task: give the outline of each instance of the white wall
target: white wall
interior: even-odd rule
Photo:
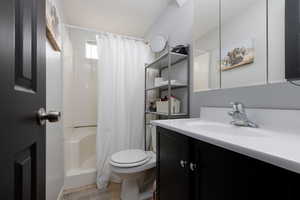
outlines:
[[[69,36],[69,32],[68,28],[64,27],[63,48],[63,109],[64,119],[63,124],[64,122],[64,128],[72,128],[73,126],[74,106],[72,102],[74,102],[74,90],[75,88],[73,84],[74,80],[74,76],[73,55],[73,47]]]
[[[180,8],[177,5],[174,0],[170,4],[162,14],[156,21],[145,35],[146,41],[150,41],[152,37],[160,34],[165,36],[169,38],[170,45],[175,46],[179,44],[190,44],[192,36],[193,20],[193,0],[188,0],[186,5]]]
[[[67,169],[71,168],[70,167],[70,161],[71,157],[70,155],[68,146],[65,141],[73,132],[73,120],[74,108],[73,110],[74,104],[72,103],[74,100],[73,94],[75,88],[73,84],[74,77],[73,54],[73,47],[71,41],[70,42],[69,32],[68,28],[64,27],[63,42],[63,124],[64,146],[64,156],[65,154],[64,164],[65,176],[67,173]]]
[[[55,123],[47,123],[46,130],[46,200],[53,200],[57,199],[58,195],[62,189],[64,182],[64,167],[63,142],[62,121]],[[46,48],[47,55],[46,62],[46,108],[48,111],[51,110],[62,111],[62,85],[61,58],[60,53],[54,52],[52,48],[47,41]]]
[[[209,74],[211,55],[209,52],[206,52],[201,54],[196,57],[194,57],[194,65],[193,76],[194,81],[193,86],[194,84],[193,91],[197,92],[209,88],[210,82],[210,76]]]
[[[80,145],[80,147],[73,141],[75,137],[80,137],[82,138],[89,135],[88,128],[77,127],[80,126],[95,126],[97,123],[97,71],[97,60],[90,60],[86,59],[85,46],[86,41],[96,41],[96,32],[88,31],[72,27],[65,25],[64,44],[64,54],[63,73],[64,85],[63,89],[64,109],[64,125],[63,123],[65,142],[65,171],[66,175],[65,182],[65,187],[71,187],[69,183],[75,180],[71,178],[71,172],[80,168],[82,163],[79,160],[81,151],[85,153],[91,152],[91,148],[95,146],[96,140],[89,140],[90,144],[88,145]],[[80,180],[79,182],[70,184],[73,186],[82,184]],[[95,168],[97,164],[92,164],[91,168]],[[89,128],[94,132],[97,130],[94,128]],[[83,159],[90,159],[90,157],[86,157]],[[95,147],[93,152],[96,150]]]
[[[59,123],[47,123],[46,130],[46,200],[56,200],[63,188],[64,182],[64,155],[62,124],[62,119]],[[62,56],[60,52],[55,52],[47,40],[46,47],[46,110],[53,110],[62,111]],[[53,0],[56,4],[61,14],[62,9],[61,0]]]
[[[73,56],[72,61],[72,66],[74,67],[69,66],[66,70],[64,74],[65,81],[65,91],[64,96],[67,98],[65,104],[65,111],[66,115],[65,120],[66,120],[65,127],[69,127],[91,125],[96,125],[97,117],[97,61],[95,60],[90,60],[86,59],[85,54],[85,45],[86,41],[96,41],[96,32],[88,31],[75,28],[68,28],[69,35],[69,39],[71,43],[72,47],[72,52]]]

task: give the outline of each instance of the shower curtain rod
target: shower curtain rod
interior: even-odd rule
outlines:
[[[98,31],[93,29],[82,27],[68,24],[64,24],[64,26],[71,28],[73,28],[86,31],[93,32],[100,34],[106,34],[110,32],[108,32]],[[139,41],[140,41],[147,43],[146,42],[143,38],[141,38],[130,36],[119,34],[112,33],[112,34],[121,36],[125,38],[134,40]]]

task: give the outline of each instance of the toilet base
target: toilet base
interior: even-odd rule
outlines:
[[[152,157],[150,161],[143,165],[135,167],[118,167],[111,165],[111,169],[113,173],[120,177],[123,181],[122,180],[121,193],[121,200],[150,200],[152,197],[153,184],[155,179],[155,175],[156,157],[155,153],[151,152],[150,152]]]
[[[139,188],[138,179],[137,178],[134,178],[130,179],[124,179],[122,183],[121,190],[121,200],[139,200],[139,196],[140,196],[139,192]]]
[[[139,192],[139,186],[137,178],[136,180],[132,179],[130,180],[128,179],[123,181],[121,189],[121,200],[150,200],[152,197],[152,190],[151,188],[148,190],[142,193]]]
[[[154,180],[154,170],[147,170],[146,172],[133,174],[125,176],[123,174],[123,179],[121,189],[121,200],[148,200],[152,198],[152,192],[153,194],[152,188]],[[145,182],[145,178],[147,178],[148,182]]]

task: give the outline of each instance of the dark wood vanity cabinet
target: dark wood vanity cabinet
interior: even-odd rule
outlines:
[[[203,142],[196,140],[162,128],[158,128],[157,141],[158,151],[157,156],[158,160],[157,167],[157,175],[158,195],[160,200],[270,200],[300,200],[300,175],[289,171],[243,155]]]
[[[158,177],[159,187],[159,192],[160,199],[182,200],[182,197],[187,197],[185,198],[190,199],[190,194],[189,190],[190,186],[190,176],[188,168],[188,161],[190,160],[190,156],[189,139],[184,136],[176,134],[173,135],[169,134],[159,134],[158,146],[160,146],[160,150],[158,162],[158,167],[160,172]]]

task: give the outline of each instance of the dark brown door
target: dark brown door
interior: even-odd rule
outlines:
[[[46,92],[45,83],[45,4],[44,0],[1,0],[0,3],[0,125],[0,200],[45,200],[45,126],[38,125],[36,118],[36,112],[41,108],[45,107],[45,96]]]

